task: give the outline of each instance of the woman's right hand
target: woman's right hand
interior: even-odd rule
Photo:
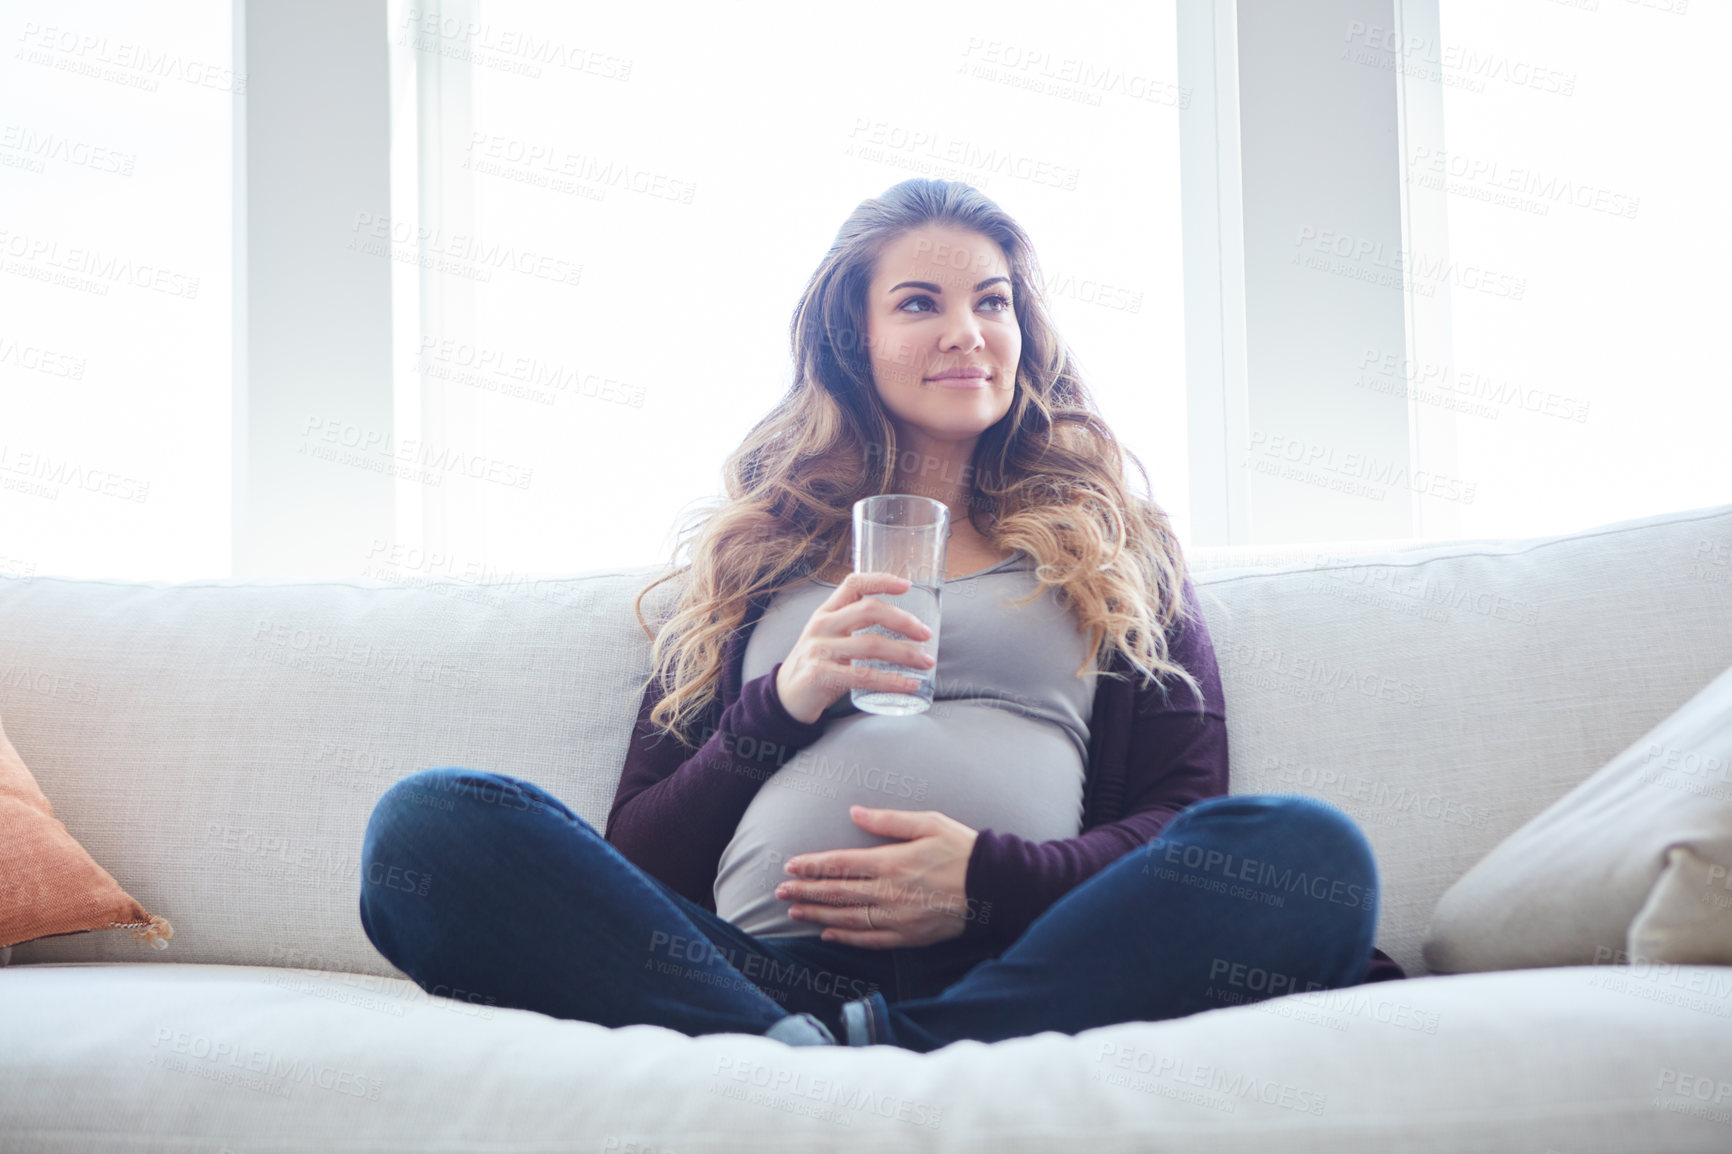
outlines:
[[[932,631],[913,614],[869,595],[876,593],[901,594],[910,588],[908,579],[883,572],[851,573],[815,611],[779,669],[775,687],[784,708],[794,718],[808,724],[815,723],[829,706],[854,688],[902,693],[917,690],[918,680],[897,673],[851,664],[858,659],[874,659],[914,668],[932,669],[936,662],[919,643],[931,639]],[[853,633],[877,624],[913,640],[900,640],[874,633]]]

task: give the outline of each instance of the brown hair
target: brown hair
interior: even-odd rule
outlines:
[[[1152,499],[1133,495],[1123,480],[1127,457],[1149,483],[1142,462],[1112,436],[1084,386],[1075,359],[1054,328],[1041,293],[1042,280],[1028,236],[997,204],[971,185],[916,177],[861,203],[844,222],[800,298],[790,325],[795,383],[724,462],[725,497],[699,510],[679,534],[670,570],[639,592],[633,607],[652,645],[652,673],[670,687],[651,713],[651,723],[683,740],[716,698],[725,644],[745,619],[751,600],[842,564],[857,499],[896,491],[897,434],[874,385],[866,343],[866,294],[882,249],[901,234],[933,222],[988,236],[1001,247],[1010,268],[1012,306],[1023,337],[1011,409],[978,438],[969,472],[968,520],[997,550],[1021,549],[1034,559],[1039,588],[1022,605],[1054,585],[1091,636],[1091,658],[1106,677],[1105,646],[1117,647],[1146,678],[1174,677],[1188,684],[1203,709],[1202,689],[1191,673],[1169,659],[1166,630],[1186,609],[1181,593],[1186,564],[1166,514]],[[690,575],[658,633],[645,622],[641,606],[649,591],[686,573]],[[690,546],[691,563],[678,566],[678,555]]]

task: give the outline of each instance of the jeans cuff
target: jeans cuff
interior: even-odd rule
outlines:
[[[894,1044],[893,1035],[889,1022],[888,1004],[880,991],[874,991],[867,996],[847,1002],[842,1006],[842,1016],[847,1046],[864,1046],[878,1044]]]
[[[804,1012],[784,1017],[765,1031],[765,1036],[781,1041],[791,1046],[820,1045],[836,1045],[836,1040],[829,1029],[812,1014]]]

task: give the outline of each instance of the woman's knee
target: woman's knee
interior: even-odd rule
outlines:
[[[439,766],[414,771],[388,787],[375,805],[363,833],[361,859],[363,898],[387,896],[383,890],[398,890],[424,898],[431,878],[474,875],[479,861],[503,862],[514,855],[489,851],[478,858],[482,846],[530,852],[547,837],[566,838],[572,827],[592,833],[592,827],[551,795],[528,782],[511,776],[459,766]]]
[[[1279,815],[1281,833],[1275,841],[1287,854],[1288,866],[1306,866],[1286,887],[1289,892],[1311,899],[1313,910],[1332,910],[1344,924],[1350,924],[1365,937],[1367,951],[1378,920],[1379,878],[1374,852],[1365,834],[1352,817],[1330,802],[1306,795],[1262,795]]]
[[[1374,852],[1364,831],[1352,817],[1333,803],[1310,795],[1292,794],[1256,795],[1268,799],[1280,811],[1283,822],[1301,832],[1309,845],[1321,850],[1330,849],[1346,863],[1357,862],[1374,876],[1376,867]]]
[[[545,815],[558,803],[528,783],[509,776],[455,765],[420,769],[392,784],[375,804],[363,835],[362,869],[370,872],[379,860],[439,862],[471,856],[477,839],[493,822],[517,820],[528,814]]]
[[[1338,840],[1357,845],[1369,853],[1370,846],[1361,829],[1351,816],[1334,804],[1318,797],[1302,794],[1259,793],[1255,794],[1219,795],[1201,800],[1184,809],[1179,816],[1193,822],[1204,817],[1250,820],[1292,829],[1302,828],[1310,835],[1326,841]]]
[[[1196,869],[1233,875],[1233,880],[1266,882],[1277,877],[1315,897],[1374,905],[1377,880],[1375,856],[1366,835],[1351,816],[1328,801],[1303,794],[1246,794],[1216,796],[1193,804],[1172,821],[1150,847],[1155,857]]]
[[[521,791],[522,782],[507,775],[461,766],[440,766],[419,769],[394,782],[380,798],[376,808],[398,808],[409,807],[450,812],[458,802],[476,800],[495,803],[508,794]]]
[[[451,814],[464,810],[509,814],[550,812],[566,818],[583,821],[549,793],[530,782],[510,775],[459,766],[443,766],[419,769],[390,786],[375,805],[373,818],[386,820],[405,814]]]

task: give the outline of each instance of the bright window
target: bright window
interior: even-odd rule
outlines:
[[[393,217],[412,215],[426,261],[396,295],[400,437],[456,429],[519,483],[402,484],[402,534],[441,556],[447,572],[486,575],[573,571],[665,561],[683,514],[721,492],[722,461],[792,382],[787,329],[800,292],[841,222],[858,202],[918,173],[978,185],[1032,232],[1057,321],[1113,429],[1144,460],[1156,498],[1181,522],[1187,509],[1178,159],[1179,115],[1190,99],[1176,82],[1174,5],[1003,3],[987,9],[922,7],[916,21],[795,3],[736,6],[692,3],[644,8],[521,2],[443,6],[397,2],[391,9],[394,176],[413,176],[409,196],[394,188]],[[496,246],[519,255],[509,266],[484,263]]]
[[[6,8],[7,61],[0,75],[0,575],[181,579],[230,573],[231,365],[231,108],[235,93],[229,3],[214,0],[147,6],[114,2],[73,6],[24,0]]]
[[[1727,317],[1732,314],[1732,233],[1725,220],[1728,175],[1724,59],[1732,43],[1732,6],[1695,0],[1441,0],[1439,41],[1405,49],[1407,68],[1442,76],[1443,143],[1413,140],[1405,158],[1410,178],[1445,191],[1449,258],[1465,275],[1450,277],[1447,355],[1421,359],[1408,373],[1428,420],[1452,414],[1455,459],[1429,465],[1477,483],[1476,500],[1457,506],[1460,536],[1494,537],[1567,532],[1615,520],[1732,501],[1732,399],[1723,358]],[[1417,309],[1438,308],[1436,294],[1415,299]]]

